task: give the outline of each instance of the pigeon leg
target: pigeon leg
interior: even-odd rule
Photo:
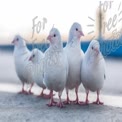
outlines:
[[[66,87],[66,91],[67,97],[66,101],[62,102],[65,104],[70,104],[71,102],[69,99],[68,89]]]
[[[57,103],[57,106],[61,108],[65,107],[64,106],[64,105],[61,99],[62,91],[58,93],[59,99],[59,103]]]
[[[44,96],[44,98],[50,99],[51,97],[51,90],[50,92],[47,96],[47,94],[43,94]],[[55,95],[54,93],[53,96]]]
[[[48,107],[55,106],[57,102],[54,101],[53,96],[53,90],[51,90],[51,94],[50,103],[47,104]]]
[[[76,96],[76,100],[74,101],[73,102],[73,103],[81,105],[82,104],[84,103],[79,101],[78,92],[78,87],[79,89],[78,85],[75,89]]]
[[[88,96],[89,94],[89,90],[86,89],[86,99],[85,104],[89,104]]]
[[[33,92],[31,91],[34,84],[35,83],[32,83],[28,93],[31,94],[33,94]]]
[[[43,97],[44,96],[44,92],[43,94],[44,90],[43,88],[40,94],[41,95],[36,96],[39,97]]]
[[[18,91],[18,94],[27,94],[28,92],[24,90],[24,81],[22,84],[22,89],[19,93]]]
[[[97,91],[97,99],[94,103],[93,101],[93,104],[102,105],[103,105],[103,101],[102,103],[99,98],[100,91],[98,89]]]

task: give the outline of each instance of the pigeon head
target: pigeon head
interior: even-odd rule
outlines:
[[[72,25],[69,33],[69,37],[68,41],[70,41],[74,38],[80,39],[81,36],[85,36],[84,35],[82,31],[81,25],[79,23],[75,22],[76,23],[72,23],[74,24]]]
[[[96,40],[92,40],[90,43],[88,51],[89,50],[92,54],[97,55],[100,53],[100,46],[98,41]]]
[[[13,42],[12,40],[12,44],[13,44],[18,47],[21,47],[26,45],[25,41],[24,40],[20,35],[16,35],[14,38]]]
[[[59,31],[57,30],[59,29],[53,28],[50,30],[49,36],[48,34],[47,40],[49,40],[51,44],[51,45],[56,44],[62,43],[61,42],[61,36]]]
[[[29,61],[32,61],[34,63],[38,62],[40,54],[39,50],[37,49],[33,49],[31,55],[29,59]],[[41,58],[40,59],[41,61]]]

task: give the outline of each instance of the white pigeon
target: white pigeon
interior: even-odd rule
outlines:
[[[43,53],[39,50],[36,48],[34,49],[33,49],[30,57],[29,60],[32,61],[33,65],[32,73],[33,75],[33,79],[35,83],[36,81],[36,84],[42,88],[42,91],[38,97],[42,97],[43,96],[48,98],[49,97],[50,99],[50,93],[49,95],[45,95],[43,92],[45,91],[43,90],[47,88],[46,87],[43,82],[44,70],[43,66],[44,67],[43,63],[44,61],[44,53]]]
[[[67,57],[64,52],[63,50],[63,46],[62,44],[60,32],[56,28],[52,28],[47,39],[48,40],[50,41],[50,47],[46,50],[45,54],[44,63],[44,83],[49,90],[51,90],[51,95],[52,93],[50,103],[49,102],[48,106],[52,106],[56,104],[53,99],[53,91],[54,91],[58,92],[59,100],[58,105],[57,103],[57,106],[62,107],[63,107],[63,104],[61,100],[61,96],[64,88],[65,88],[66,83],[68,74],[68,62]]]
[[[83,34],[81,26],[79,23],[75,22],[71,27],[70,31],[69,32],[69,36],[67,44],[65,48],[64,49],[64,50],[67,55],[69,66],[69,70],[68,79],[66,84],[66,88],[67,100],[63,103],[68,104],[72,101],[69,100],[68,90],[70,89],[74,89],[75,87],[76,99],[74,102],[77,104],[80,104],[78,96],[78,90],[79,86],[81,83],[81,78],[80,73],[81,75],[81,70],[80,66],[81,68],[82,59],[84,55],[83,51],[81,50],[80,43],[80,37],[85,35]]]
[[[85,103],[87,104],[89,103],[88,98],[89,90],[93,92],[97,91],[97,100],[93,103],[99,104],[103,104],[99,99],[99,95],[100,91],[103,86],[104,81],[106,77],[105,70],[105,61],[100,51],[100,46],[98,41],[96,40],[92,40],[84,56],[81,69],[81,75],[83,86],[85,87],[86,93],[86,99]]]
[[[32,63],[29,61],[28,60],[30,56],[31,52],[27,49],[25,41],[21,36],[18,35],[17,34],[12,42],[13,43],[15,47],[14,48],[14,59],[16,72],[18,76],[22,83],[22,91],[18,93],[33,93],[31,91],[31,89],[33,85],[33,80],[31,72],[32,68]],[[31,84],[31,86],[29,90],[29,92],[26,92],[28,91],[24,90],[24,87],[25,83],[30,84]]]
[[[40,95],[41,96],[43,96],[43,92],[45,88],[46,89],[45,85],[43,83],[43,62],[44,54],[40,51],[37,49],[33,49],[31,55],[29,59],[29,61],[32,61],[33,65],[32,75],[33,77],[34,82],[37,82],[35,83],[43,89]]]

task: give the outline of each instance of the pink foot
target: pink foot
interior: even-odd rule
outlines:
[[[34,93],[30,90],[29,90],[28,94],[30,94],[30,95]]]
[[[69,105],[67,104],[71,104],[71,102],[68,98],[65,102],[64,100],[63,103]]]
[[[20,91],[20,92],[17,93],[19,94],[24,94],[24,91]]]
[[[81,105],[85,102],[80,102],[79,99],[78,94],[78,90],[79,86],[78,85],[75,89],[76,96],[76,100],[74,101],[72,101],[72,103],[80,105]]]
[[[36,96],[39,98],[44,96],[44,95],[43,91],[44,93],[44,88],[41,93],[39,93],[41,94]]]
[[[87,99],[86,98],[85,105],[88,105],[89,104],[89,100]]]
[[[19,92],[17,93],[19,94],[28,94],[28,92],[24,90],[23,90]]]
[[[102,105],[103,105],[103,102],[100,101],[99,96],[100,91],[98,89],[97,91],[97,99],[94,103],[93,101],[93,104]]]
[[[58,102],[60,103],[57,103],[57,106],[61,108],[64,108],[65,107],[63,103],[62,102]]]
[[[33,94],[33,92],[31,91],[34,84],[35,83],[32,83],[30,88],[28,92],[28,94]]]
[[[51,94],[47,95],[48,94],[43,94],[43,97],[47,99],[50,99],[51,98]],[[55,94],[52,95],[55,96]]]
[[[70,101],[75,104],[80,105],[84,104],[84,102],[80,101],[77,99],[74,101]]]
[[[57,102],[53,101],[52,102],[47,104],[48,107],[56,106]]]
[[[56,106],[56,104],[52,103],[48,103],[47,106],[49,107]]]
[[[43,95],[41,94],[36,96],[38,97],[37,98],[43,97]]]
[[[105,103],[99,101],[98,99],[97,101],[93,102],[93,104],[102,105]]]

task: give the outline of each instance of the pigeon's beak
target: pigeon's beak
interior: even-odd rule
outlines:
[[[30,62],[32,59],[32,55],[29,59]]]
[[[52,36],[49,35],[47,38],[47,40],[51,41]]]
[[[84,36],[84,35],[82,31],[79,31],[80,35],[83,36]]]
[[[14,40],[10,43],[14,44],[15,42],[15,40]]]
[[[99,49],[95,48],[94,47],[94,51],[98,54],[97,55],[99,54]]]

